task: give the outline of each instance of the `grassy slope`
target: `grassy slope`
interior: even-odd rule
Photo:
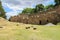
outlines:
[[[9,21],[5,22],[6,21],[2,22],[1,20],[0,25],[0,27],[4,27],[2,28],[0,28],[0,40],[60,40],[60,25],[52,26],[45,26],[34,25],[32,26],[37,26],[35,27],[38,29],[34,30],[33,29],[31,26],[33,25],[25,24],[20,23],[19,25],[19,23],[7,22]],[[25,27],[29,27],[29,26],[32,28],[28,29],[25,29]]]

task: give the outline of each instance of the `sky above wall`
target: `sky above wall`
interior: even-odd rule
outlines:
[[[2,1],[2,5],[6,13],[8,19],[10,16],[18,15],[17,14],[22,12],[23,9],[28,7],[29,8],[33,8],[38,4],[43,4],[45,6],[51,4],[55,4],[54,1],[55,0],[0,0]]]

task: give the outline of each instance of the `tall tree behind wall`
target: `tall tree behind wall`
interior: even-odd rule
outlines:
[[[55,0],[56,6],[59,5],[60,5],[60,0]]]
[[[0,17],[6,18],[5,12],[2,6],[1,0],[0,2]]]

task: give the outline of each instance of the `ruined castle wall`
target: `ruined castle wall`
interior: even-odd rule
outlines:
[[[27,15],[29,14],[21,14],[17,16],[12,17],[10,20],[10,21],[23,23],[30,24],[39,24],[43,25],[48,23],[52,23],[55,24],[59,22],[60,22],[60,7],[56,9],[51,10],[53,9],[43,12],[34,14]]]

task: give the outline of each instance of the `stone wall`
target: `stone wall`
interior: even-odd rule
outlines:
[[[56,23],[60,22],[60,5],[59,8],[55,9],[57,8],[53,9],[43,12],[39,13],[41,12],[34,14],[29,14],[31,15],[25,14],[21,14],[17,16],[12,17],[11,16],[10,21],[15,22],[17,22],[29,24],[38,24],[43,25],[49,23],[58,24]]]

